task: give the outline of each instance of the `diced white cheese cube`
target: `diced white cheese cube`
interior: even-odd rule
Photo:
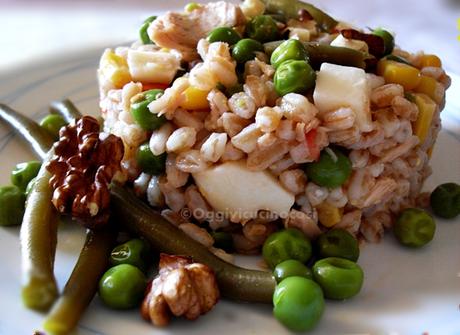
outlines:
[[[180,67],[180,58],[176,55],[172,53],[163,51],[146,51],[129,49],[127,57],[127,61],[130,73],[134,81],[153,83],[160,83],[169,84],[175,76],[176,72]]]
[[[257,212],[261,210],[266,210],[279,216],[287,216],[291,207],[293,206],[295,199],[294,195],[284,189],[274,177],[265,171],[253,171],[248,169],[245,162],[241,161],[231,161],[222,164],[213,166],[206,170],[198,173],[194,173],[193,177],[201,193],[215,210],[225,214],[231,221],[236,222],[246,221],[257,217]]]
[[[332,46],[349,48],[363,52],[368,52],[368,46],[366,42],[360,40],[350,39],[345,38],[344,36],[340,34],[329,44]]]
[[[320,113],[332,111],[342,107],[351,107],[356,116],[356,124],[361,131],[366,132],[373,130],[370,109],[370,90],[365,71],[359,68],[323,63],[320,70],[317,74],[316,85],[313,96],[314,102]]]

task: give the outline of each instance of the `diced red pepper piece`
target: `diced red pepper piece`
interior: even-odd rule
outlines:
[[[142,83],[143,91],[146,91],[154,89],[160,89],[164,90],[170,86],[168,84],[160,83]]]
[[[320,151],[318,146],[316,142],[317,133],[317,129],[316,128],[311,130],[307,133],[305,135],[307,147],[309,151],[310,155],[315,161],[319,158],[320,154]]]

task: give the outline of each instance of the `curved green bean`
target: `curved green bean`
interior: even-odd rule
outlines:
[[[71,123],[74,119],[78,119],[82,117],[82,115],[75,105],[68,99],[65,99],[61,101],[53,101],[50,105],[49,109],[51,114],[56,114],[60,115],[65,119],[67,123]]]
[[[311,66],[318,70],[322,63],[329,63],[366,69],[366,55],[359,51],[353,49],[341,47],[337,47],[324,44],[320,44],[315,42],[303,42],[308,55]],[[269,57],[279,45],[285,41],[282,40],[270,42],[264,44],[264,51]]]
[[[284,15],[288,19],[298,19],[301,10],[306,10],[317,23],[318,27],[323,31],[327,32],[331,32],[338,22],[330,16],[321,10],[311,4],[303,2],[299,0],[262,0],[266,7],[266,12]]]
[[[213,254],[205,247],[191,238],[168,222],[159,214],[141,201],[131,192],[118,185],[112,185],[111,192],[112,211],[127,230],[142,236],[158,251],[171,254],[189,256],[196,261],[210,266],[215,272],[219,287],[222,295],[230,299],[249,302],[271,303],[276,282],[271,272],[260,271],[244,269],[224,261]]]
[[[20,114],[8,106],[0,103],[0,118],[18,133],[31,147],[36,154],[41,158],[45,158],[49,149],[54,142],[50,135],[44,131],[38,124],[29,118]]]
[[[49,184],[51,175],[46,169],[46,164],[53,155],[52,149],[47,155],[37,176],[33,187],[28,198],[20,233],[20,239],[22,259],[22,270],[23,280],[21,293],[23,302],[27,307],[38,310],[47,310],[52,304],[58,296],[58,291],[53,271],[57,237],[58,215],[53,206],[51,201],[53,192]]]
[[[51,334],[69,334],[71,330],[75,328],[82,315],[97,291],[98,281],[103,274],[107,267],[110,253],[115,238],[114,234],[109,229],[97,231],[87,231],[85,243],[81,251],[80,255],[71,275],[66,284],[62,294],[56,302],[44,322],[44,329]]]

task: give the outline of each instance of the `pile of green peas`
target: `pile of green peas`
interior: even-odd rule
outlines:
[[[11,173],[10,177],[11,185],[4,186],[0,187],[0,226],[12,226],[21,224],[24,213],[26,199],[31,190],[37,175],[41,167],[41,162],[37,161],[30,161],[17,164]],[[40,127],[46,131],[53,139],[58,139],[60,129],[68,123],[65,120],[62,116],[56,114],[52,114],[43,118],[40,122]]]
[[[362,269],[356,262],[359,257],[359,249],[358,242],[355,237],[345,230],[341,229],[334,229],[324,233],[318,237],[313,246],[310,240],[301,232],[291,227],[271,234],[263,245],[262,252],[265,262],[273,270],[277,285],[273,298],[274,314],[279,321],[288,328],[294,331],[305,331],[313,329],[319,321],[323,313],[325,303],[324,298],[339,300],[348,299],[358,294],[362,287],[364,275]],[[306,264],[313,264],[311,270]]]
[[[109,307],[115,309],[128,309],[138,307],[143,299],[145,290],[147,286],[147,278],[145,274],[148,268],[148,264],[150,251],[149,247],[145,241],[135,238],[115,247],[112,251],[110,257],[110,261],[111,267],[104,273],[99,282],[98,294],[104,304]]]

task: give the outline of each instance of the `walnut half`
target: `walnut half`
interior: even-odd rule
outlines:
[[[121,170],[120,163],[124,153],[123,143],[121,139],[113,135],[99,134],[100,125],[95,118],[86,115],[77,121],[61,129],[59,141],[54,146],[54,156],[47,166],[48,171],[52,174],[50,184],[54,191],[52,199],[53,204],[60,213],[69,214],[89,228],[94,228],[107,222],[109,215],[108,211],[110,198],[109,185],[115,174]]]
[[[183,257],[164,254],[160,254],[159,274],[153,281],[151,287],[144,300],[141,309],[141,314],[144,319],[151,322],[157,326],[165,326],[169,323],[171,315],[178,316],[183,316],[189,320],[193,320],[206,313],[211,310],[218,301],[220,295],[213,270],[208,266],[198,263],[192,263],[190,259]]]

